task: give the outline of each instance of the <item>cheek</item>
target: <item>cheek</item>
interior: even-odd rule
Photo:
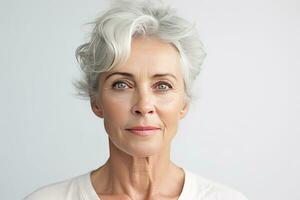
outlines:
[[[182,104],[181,97],[177,96],[174,95],[174,96],[166,101],[166,99],[158,101],[157,111],[161,121],[163,122],[166,129],[167,135],[172,136],[176,133],[178,125],[180,118],[180,113],[182,106]]]
[[[157,106],[163,115],[164,114],[169,115],[168,117],[172,118],[176,118],[179,114],[180,111],[182,107],[183,101],[183,95],[180,94],[182,93],[172,93],[165,95],[156,97],[156,102]]]
[[[119,96],[114,95],[109,93],[104,93],[103,96],[102,101],[104,117],[104,121],[106,126],[111,129],[117,128],[121,125],[127,124],[125,123],[127,122],[123,120],[128,120],[129,115],[130,105],[129,97]]]
[[[102,98],[102,102],[104,110],[104,117],[110,123],[123,124],[127,122],[121,120],[127,120],[131,118],[130,114],[132,106],[132,102],[134,94],[132,93],[116,93],[108,91],[104,91]],[[148,102],[156,108],[156,112],[159,118],[165,123],[171,124],[177,122],[179,118],[179,113],[181,109],[183,96],[179,91],[171,93],[163,94],[157,94],[153,97],[151,102]]]
[[[177,118],[181,106],[179,101],[175,98],[171,99],[173,100],[165,101],[164,100],[162,101],[158,100],[157,103],[158,112],[162,115],[163,115],[168,118],[172,119],[173,118]]]

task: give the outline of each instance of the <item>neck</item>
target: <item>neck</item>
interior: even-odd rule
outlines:
[[[170,197],[171,194],[179,196],[182,189],[184,172],[170,161],[170,145],[167,146],[158,153],[147,157],[138,157],[132,156],[119,149],[109,140],[110,155],[109,159],[102,167],[98,169],[98,180],[101,180],[103,189],[98,193],[109,194],[124,194],[135,199],[147,199],[155,197]],[[98,184],[96,180],[94,184]],[[181,185],[177,183],[181,181]],[[100,181],[98,181],[99,185]]]

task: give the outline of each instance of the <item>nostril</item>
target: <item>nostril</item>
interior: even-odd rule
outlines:
[[[146,113],[152,114],[155,112],[152,110],[144,112],[137,110],[133,111],[137,114],[148,114]]]

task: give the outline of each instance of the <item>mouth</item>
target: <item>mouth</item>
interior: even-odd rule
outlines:
[[[157,127],[131,127],[133,128],[125,129],[125,130],[133,134],[141,136],[146,136],[153,135],[159,133],[161,129]]]

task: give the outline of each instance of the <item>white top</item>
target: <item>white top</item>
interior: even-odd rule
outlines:
[[[101,200],[96,193],[92,185],[90,176],[91,172],[90,172],[59,182],[48,185],[40,188],[35,191],[27,196],[22,200]],[[183,168],[185,175],[185,179],[183,189],[180,195],[178,200],[247,200],[245,196],[239,192],[233,189],[223,185],[206,179],[190,172]]]

